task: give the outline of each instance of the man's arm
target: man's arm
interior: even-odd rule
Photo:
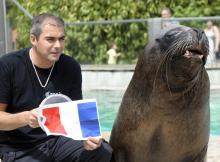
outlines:
[[[36,110],[34,109],[30,111],[24,111],[19,113],[15,113],[15,114],[5,112],[7,107],[7,104],[0,103],[0,130],[3,130],[8,131],[16,129],[20,127],[26,126],[28,125],[33,128],[39,127],[39,125],[37,119]]]

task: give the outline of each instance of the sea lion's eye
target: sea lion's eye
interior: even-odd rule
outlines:
[[[165,37],[166,39],[170,39],[173,35],[169,33],[170,34],[166,34]]]
[[[176,36],[181,32],[179,31],[178,31],[174,30],[176,31],[171,31],[166,34],[165,37],[167,39],[169,39]]]

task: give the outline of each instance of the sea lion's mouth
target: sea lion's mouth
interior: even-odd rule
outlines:
[[[183,55],[184,57],[189,58],[196,58],[203,59],[204,56],[202,52],[198,50],[186,50],[184,54]]]

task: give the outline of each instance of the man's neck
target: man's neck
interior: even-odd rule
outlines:
[[[30,59],[34,65],[35,65],[40,68],[49,68],[53,66],[54,62],[47,60],[43,58],[38,54],[37,53],[34,49],[35,48],[31,48],[29,52],[29,55]]]

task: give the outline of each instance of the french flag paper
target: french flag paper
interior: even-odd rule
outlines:
[[[47,135],[62,135],[71,138],[75,140],[84,140],[89,138],[87,137],[101,137],[101,131],[100,127],[98,111],[97,107],[97,103],[95,99],[87,99],[85,100],[81,100],[59,103],[51,104],[40,106],[38,109],[38,121],[41,128],[45,131]]]

